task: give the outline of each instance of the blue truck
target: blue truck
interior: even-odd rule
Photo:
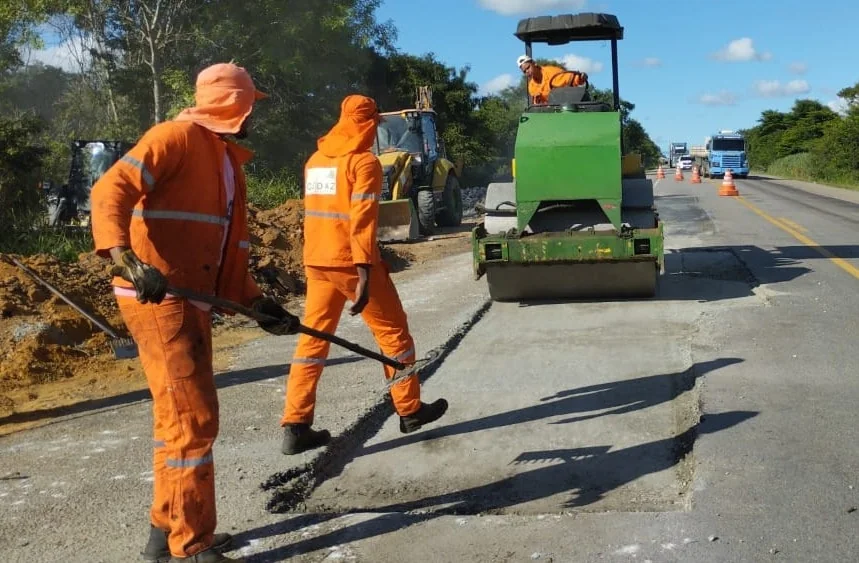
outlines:
[[[748,176],[750,168],[748,160],[746,140],[741,134],[728,130],[722,130],[706,139],[704,147],[693,147],[691,153],[703,176],[708,178],[723,177],[727,169],[730,169],[734,177],[744,178]]]

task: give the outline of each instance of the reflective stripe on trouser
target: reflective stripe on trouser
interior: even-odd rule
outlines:
[[[383,354],[401,359],[404,363],[413,363],[415,359],[415,347],[398,293],[383,263],[370,268],[370,298],[361,314]],[[306,422],[313,424],[317,385],[331,346],[327,341],[300,334],[288,376],[284,412],[281,424]],[[307,287],[303,325],[334,334],[347,299],[353,299],[358,277],[355,268],[328,268],[306,267]],[[396,412],[402,416],[412,414],[420,408],[420,386],[419,379],[416,374],[393,385],[390,390]],[[391,379],[396,372],[392,367],[384,366],[385,378]]]
[[[135,298],[117,297],[120,310],[131,335],[138,344],[139,355],[153,399],[154,450],[153,455],[154,493],[150,513],[151,523],[158,528],[170,531],[168,542],[171,553],[178,557],[188,557],[205,549],[211,544],[216,524],[216,507],[212,447],[219,431],[219,408],[212,367],[211,316],[183,299],[167,300],[158,305],[138,303]]]

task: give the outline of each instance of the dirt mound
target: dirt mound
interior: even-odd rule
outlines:
[[[251,236],[251,270],[254,278],[265,293],[275,296],[282,300],[304,293],[306,281],[303,270],[303,202],[299,200],[288,200],[279,207],[268,210],[258,210],[252,207],[249,211],[249,228]]]
[[[251,234],[251,264],[252,274],[263,291],[284,300],[304,293],[306,289],[306,280],[303,267],[303,223],[304,209],[302,200],[288,200],[283,204],[275,209],[265,210],[250,209],[249,227]],[[380,245],[381,254],[394,273],[406,269],[415,257],[411,252],[399,249],[395,250],[384,245]]]
[[[0,392],[70,377],[92,358],[102,354],[107,347],[107,339],[100,329],[16,266],[0,258]],[[63,263],[47,255],[16,258],[91,314],[121,331],[124,327],[111,291],[110,278],[106,270],[107,262],[92,254],[84,254],[79,263]]]
[[[110,338],[95,325],[0,254],[0,423],[21,408],[29,412],[46,406],[68,404],[80,399],[105,396],[124,386],[144,386],[139,360],[121,361],[115,359],[108,343]],[[264,291],[285,302],[304,294],[307,285],[303,270],[303,201],[289,200],[279,207],[269,210],[250,209],[249,225],[251,234],[251,273]],[[16,258],[84,309],[123,335],[127,333],[110,285],[109,262],[91,253],[81,254],[77,263],[64,263],[46,254]],[[215,341],[223,337],[224,344],[215,348],[225,349],[257,333],[241,335],[232,329],[240,326],[244,319],[238,323],[216,322]],[[382,253],[394,272],[404,269],[415,259],[407,250],[395,250],[382,246]]]

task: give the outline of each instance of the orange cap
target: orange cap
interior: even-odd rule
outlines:
[[[192,121],[216,133],[225,134],[234,134],[239,132],[244,121],[251,112],[255,101],[269,97],[264,93],[257,90],[248,72],[243,68],[231,63],[219,63],[206,68],[199,73],[196,80],[195,107],[185,109],[175,119],[179,121]]]
[[[329,132],[318,140],[318,147],[322,153],[328,156],[341,156],[350,152],[365,151],[371,148],[376,136],[376,127],[380,120],[376,103],[373,99],[362,95],[349,95],[342,101],[340,119]]]

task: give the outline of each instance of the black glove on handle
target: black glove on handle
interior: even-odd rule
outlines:
[[[300,321],[298,317],[288,312],[271,297],[263,297],[253,302],[252,309],[255,311],[279,319],[276,321],[258,321],[259,326],[265,331],[278,336],[294,334],[298,332]]]
[[[114,265],[111,269],[111,274],[120,277],[133,284],[137,294],[137,298],[140,303],[152,302],[158,304],[163,300],[167,292],[168,280],[158,269],[141,261],[132,250],[128,249],[119,254],[121,265]]]

